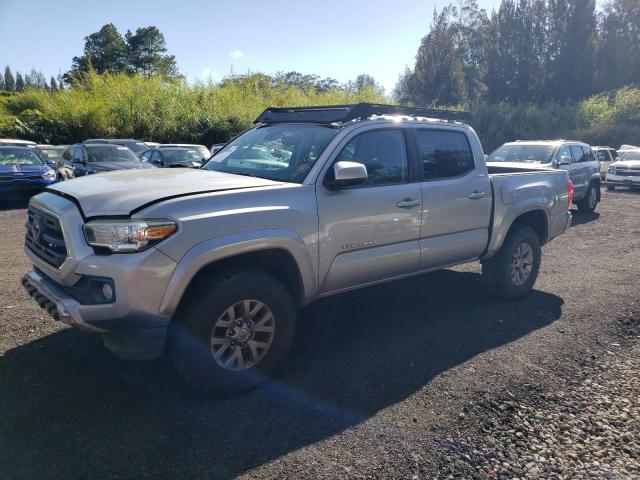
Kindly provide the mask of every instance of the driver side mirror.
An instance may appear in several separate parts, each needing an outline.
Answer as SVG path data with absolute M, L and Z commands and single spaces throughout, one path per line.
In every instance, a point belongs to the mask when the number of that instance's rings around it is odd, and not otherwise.
M 365 165 L 360 163 L 347 161 L 339 161 L 334 164 L 333 169 L 333 178 L 327 178 L 326 187 L 332 190 L 338 190 L 342 188 L 358 185 L 364 183 L 368 178 L 368 173 Z
M 562 155 L 558 161 L 557 160 L 557 165 L 568 165 L 572 163 L 572 158 L 566 155 Z

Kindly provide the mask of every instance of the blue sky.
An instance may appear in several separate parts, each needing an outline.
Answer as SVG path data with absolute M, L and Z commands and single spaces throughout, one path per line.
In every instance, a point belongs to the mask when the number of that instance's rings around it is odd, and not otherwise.
M 33 66 L 48 76 L 66 71 L 70 67 L 72 57 L 82 53 L 84 37 L 111 21 L 122 34 L 141 26 L 155 25 L 164 33 L 169 53 L 175 55 L 181 72 L 190 80 L 206 79 L 209 74 L 214 81 L 231 72 L 245 73 L 249 70 L 270 73 L 293 70 L 332 77 L 342 81 L 354 78 L 360 73 L 367 73 L 373 76 L 390 91 L 406 65 L 412 65 L 420 39 L 427 33 L 434 6 L 443 7 L 449 1 L 419 0 L 325 0 L 321 2 L 282 0 L 171 0 L 142 1 L 138 0 L 86 0 L 81 2 L 65 0 L 0 0 L 0 67 L 9 64 L 14 71 L 28 72 Z M 480 7 L 489 10 L 499 5 L 499 0 L 479 0 Z

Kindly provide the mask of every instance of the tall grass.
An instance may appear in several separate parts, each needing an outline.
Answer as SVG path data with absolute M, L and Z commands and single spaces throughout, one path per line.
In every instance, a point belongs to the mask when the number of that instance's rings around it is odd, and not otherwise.
M 56 143 L 70 143 L 96 137 L 136 138 L 164 142 L 195 142 L 207 144 L 226 140 L 230 137 L 251 126 L 256 117 L 268 106 L 302 106 L 306 105 L 352 103 L 363 101 L 381 102 L 385 99 L 371 88 L 352 93 L 338 89 L 322 92 L 311 89 L 305 90 L 291 86 L 272 85 L 268 78 L 260 75 L 225 82 L 223 86 L 208 84 L 189 85 L 183 81 L 168 81 L 158 78 L 143 78 L 135 76 L 90 73 L 66 90 L 53 93 L 32 89 L 22 93 L 3 97 L 0 102 L 0 134 Z

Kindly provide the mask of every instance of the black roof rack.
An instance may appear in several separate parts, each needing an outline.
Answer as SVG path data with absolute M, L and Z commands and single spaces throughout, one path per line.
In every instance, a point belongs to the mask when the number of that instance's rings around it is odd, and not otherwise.
M 349 105 L 317 106 L 282 108 L 268 108 L 258 117 L 254 123 L 272 124 L 279 123 L 297 123 L 342 124 L 354 120 L 363 120 L 375 115 L 400 115 L 436 118 L 451 121 L 460 121 L 467 122 L 471 119 L 469 112 L 391 105 L 360 103 Z

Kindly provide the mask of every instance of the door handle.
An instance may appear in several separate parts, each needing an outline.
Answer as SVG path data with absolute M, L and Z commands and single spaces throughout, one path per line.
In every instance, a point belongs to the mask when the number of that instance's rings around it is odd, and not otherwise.
M 404 200 L 400 201 L 398 201 L 397 206 L 399 208 L 412 208 L 417 206 L 420 204 L 420 200 L 415 200 L 411 198 L 405 198 Z
M 475 191 L 468 195 L 468 199 L 476 200 L 484 198 L 486 195 L 486 193 L 485 192 Z

